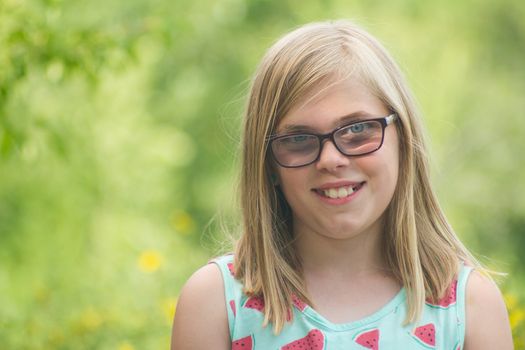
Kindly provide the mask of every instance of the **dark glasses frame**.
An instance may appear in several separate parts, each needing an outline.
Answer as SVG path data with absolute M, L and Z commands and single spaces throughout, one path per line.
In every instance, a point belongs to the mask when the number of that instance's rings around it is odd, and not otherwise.
M 300 132 L 282 135 L 273 135 L 268 138 L 268 147 L 270 148 L 270 152 L 274 160 L 281 166 L 287 168 L 296 168 L 306 166 L 316 162 L 319 158 L 323 148 L 324 140 L 329 139 L 340 153 L 346 156 L 363 156 L 374 152 L 380 149 L 384 141 L 385 128 L 399 118 L 395 112 L 387 116 L 378 118 L 355 121 L 341 126 L 325 134 L 321 134 Z M 382 132 L 381 141 L 375 149 L 362 153 L 347 153 L 342 150 L 335 140 L 334 135 L 340 130 L 356 124 L 371 122 L 379 122 L 382 128 Z M 317 155 L 313 160 L 304 164 L 296 165 L 287 165 L 280 163 L 273 151 L 273 144 L 276 140 L 297 135 L 305 135 L 317 137 L 319 144 Z

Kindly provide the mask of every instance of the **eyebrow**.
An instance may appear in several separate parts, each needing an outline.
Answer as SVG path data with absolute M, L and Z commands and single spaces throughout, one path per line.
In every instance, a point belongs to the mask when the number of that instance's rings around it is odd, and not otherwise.
M 364 111 L 357 111 L 350 114 L 343 116 L 339 118 L 333 123 L 332 128 L 334 129 L 340 126 L 344 125 L 353 121 L 357 121 L 365 119 L 374 118 L 375 116 L 371 114 Z M 315 128 L 307 125 L 293 124 L 285 124 L 278 132 L 278 134 L 285 134 L 301 132 L 316 132 Z

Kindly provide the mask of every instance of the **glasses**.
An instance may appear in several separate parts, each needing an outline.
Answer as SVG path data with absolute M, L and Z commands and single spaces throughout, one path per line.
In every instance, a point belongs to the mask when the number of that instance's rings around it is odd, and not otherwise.
M 335 146 L 339 152 L 347 156 L 360 156 L 372 153 L 381 148 L 384 138 L 384 129 L 398 118 L 395 113 L 385 117 L 354 122 L 340 127 L 327 134 L 299 133 L 271 136 L 268 140 L 273 157 L 279 165 L 289 168 L 293 168 L 305 166 L 316 162 L 320 156 L 324 140 L 329 139 Z

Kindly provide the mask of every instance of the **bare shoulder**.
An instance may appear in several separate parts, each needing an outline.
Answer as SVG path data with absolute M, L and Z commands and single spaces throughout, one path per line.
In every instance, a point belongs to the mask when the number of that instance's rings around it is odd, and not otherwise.
M 220 270 L 215 264 L 208 264 L 198 270 L 191 276 L 182 289 L 179 298 L 173 323 L 171 346 L 171 350 L 189 350 L 212 349 L 225 350 L 231 348 L 224 292 L 223 282 Z
M 472 271 L 467 281 L 466 292 L 466 319 L 465 350 L 476 350 L 493 349 L 508 350 L 513 349 L 512 337 L 507 309 L 500 291 L 497 285 L 490 279 L 477 271 Z

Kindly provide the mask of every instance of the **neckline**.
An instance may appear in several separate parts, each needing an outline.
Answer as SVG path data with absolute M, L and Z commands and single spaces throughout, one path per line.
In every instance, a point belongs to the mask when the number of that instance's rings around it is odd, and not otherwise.
M 320 326 L 327 329 L 335 331 L 345 331 L 362 327 L 374 322 L 380 319 L 394 311 L 400 303 L 404 302 L 406 298 L 406 292 L 405 287 L 402 287 L 396 295 L 381 308 L 370 315 L 369 315 L 357 320 L 345 323 L 335 323 L 330 321 L 323 316 L 310 306 L 306 307 L 302 312 L 302 313 Z

